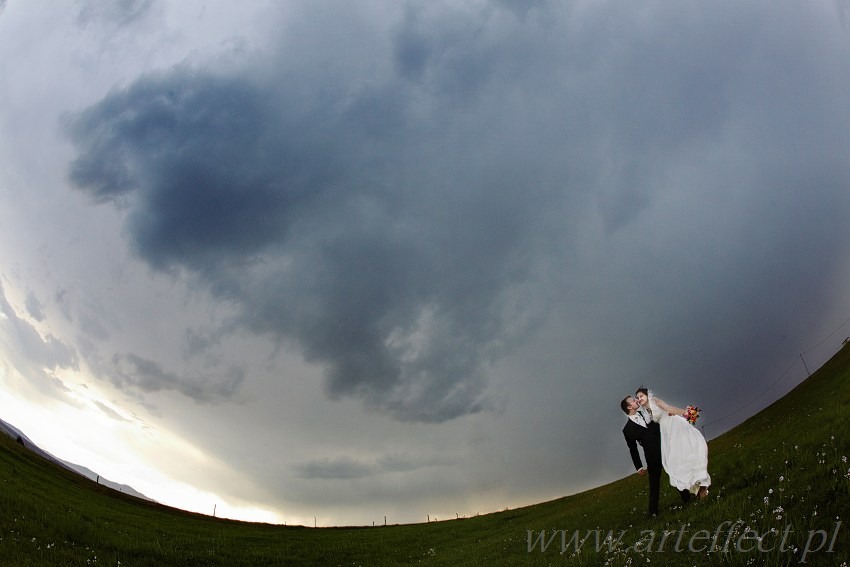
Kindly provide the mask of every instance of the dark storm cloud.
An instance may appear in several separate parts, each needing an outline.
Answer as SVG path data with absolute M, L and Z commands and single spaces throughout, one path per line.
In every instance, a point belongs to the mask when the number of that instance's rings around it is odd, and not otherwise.
M 329 395 L 362 397 L 368 406 L 409 420 L 440 421 L 487 407 L 483 394 L 485 366 L 525 332 L 529 321 L 523 287 L 529 279 L 537 243 L 533 221 L 546 222 L 539 193 L 547 186 L 522 179 L 529 170 L 507 145 L 495 149 L 505 159 L 481 172 L 464 164 L 470 157 L 439 146 L 446 143 L 443 133 L 430 140 L 431 122 L 410 117 L 416 114 L 403 82 L 389 81 L 353 94 L 346 85 L 329 94 L 293 75 L 274 88 L 247 76 L 225 77 L 182 66 L 162 74 L 144 77 L 79 115 L 70 128 L 80 153 L 71 170 L 72 181 L 95 199 L 127 209 L 132 244 L 141 257 L 160 270 L 184 269 L 203 278 L 213 292 L 242 306 L 246 327 L 297 344 L 307 360 L 325 366 Z M 447 129 L 449 116 L 437 116 L 439 129 Z M 186 347 L 197 350 L 197 335 Z
M 633 331 L 628 342 L 668 360 L 693 360 L 697 347 L 685 336 L 701 316 L 714 331 L 702 354 L 717 362 L 732 359 L 724 327 L 752 333 L 759 324 L 801 324 L 800 315 L 781 315 L 770 306 L 823 295 L 840 271 L 847 240 L 838 238 L 848 206 L 844 158 L 848 143 L 833 117 L 845 115 L 848 74 L 829 64 L 843 44 L 834 32 L 803 40 L 782 30 L 804 18 L 833 30 L 823 13 L 791 5 L 765 15 L 746 7 L 656 3 L 653 19 L 633 5 L 616 12 L 504 0 L 474 8 L 408 5 L 383 37 L 343 10 L 337 16 L 321 15 L 323 30 L 346 29 L 344 46 L 337 51 L 293 29 L 277 56 L 240 74 L 184 65 L 140 78 L 77 115 L 68 127 L 79 154 L 69 172 L 75 185 L 94 199 L 124 209 L 133 250 L 157 270 L 187 273 L 239 308 L 244 327 L 298 347 L 306 360 L 324 367 L 328 395 L 360 397 L 367 406 L 405 420 L 440 421 L 491 407 L 485 389 L 488 368 L 538 328 L 544 306 L 556 297 L 589 337 Z M 125 380 L 142 389 L 169 388 L 201 395 L 170 373 L 134 363 L 139 377 Z M 799 261 L 820 274 L 816 281 L 777 266 Z M 802 210 L 815 231 L 794 234 L 792 215 Z M 187 335 L 186 352 L 201 352 L 210 339 Z M 805 317 L 823 316 L 826 299 Z M 322 10 L 305 7 L 304 23 Z
M 223 79 L 179 68 L 170 74 L 139 80 L 131 89 L 110 95 L 100 105 L 82 115 L 75 124 L 75 140 L 85 146 L 82 157 L 74 163 L 70 178 L 98 201 L 110 201 L 130 208 L 133 242 L 141 255 L 161 270 L 184 265 L 198 270 L 256 254 L 285 233 L 300 202 L 309 198 L 317 168 L 303 167 L 300 160 L 310 158 L 278 143 L 298 144 L 299 140 L 272 139 L 276 125 L 272 110 L 257 92 L 238 78 Z
M 307 359 L 326 366 L 330 394 L 361 396 L 372 405 L 409 419 L 438 420 L 481 409 L 481 369 L 488 359 L 487 349 L 508 338 L 505 302 L 516 301 L 511 287 L 527 279 L 527 209 L 536 207 L 533 188 L 514 187 L 495 177 L 460 180 L 461 186 L 428 188 L 394 165 L 410 148 L 381 148 L 375 172 L 357 148 L 383 133 L 373 92 L 351 102 L 335 101 L 304 110 L 305 101 L 289 101 L 287 93 L 264 92 L 243 78 L 223 78 L 181 68 L 157 77 L 145 77 L 124 91 L 115 92 L 74 121 L 73 134 L 82 151 L 71 172 L 72 181 L 96 199 L 127 208 L 132 242 L 140 256 L 160 270 L 185 269 L 202 276 L 214 293 L 242 304 L 247 327 L 298 343 Z M 361 131 L 367 140 L 352 138 L 351 131 Z

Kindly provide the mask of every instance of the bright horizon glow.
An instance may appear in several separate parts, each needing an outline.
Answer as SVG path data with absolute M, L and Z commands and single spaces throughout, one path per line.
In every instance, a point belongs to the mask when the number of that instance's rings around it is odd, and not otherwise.
M 108 480 L 131 487 L 158 503 L 187 511 L 228 519 L 276 524 L 288 521 L 276 512 L 252 506 L 232 504 L 220 495 L 198 489 L 188 484 L 172 479 L 128 449 L 128 437 L 134 434 L 98 410 L 91 410 L 92 404 L 100 401 L 94 388 L 75 389 L 72 397 L 81 404 L 77 407 L 52 400 L 49 407 L 14 394 L 8 387 L 9 367 L 4 367 L 0 382 L 0 405 L 3 409 L 2 419 L 20 430 L 37 446 L 63 461 L 88 468 Z M 157 446 L 170 445 L 173 451 L 195 461 L 205 461 L 205 456 L 197 448 L 167 431 L 151 430 L 150 426 L 144 426 L 149 430 L 143 435 L 135 435 L 132 442 L 142 454 L 155 451 Z M 139 429 L 138 424 L 130 424 L 132 428 Z

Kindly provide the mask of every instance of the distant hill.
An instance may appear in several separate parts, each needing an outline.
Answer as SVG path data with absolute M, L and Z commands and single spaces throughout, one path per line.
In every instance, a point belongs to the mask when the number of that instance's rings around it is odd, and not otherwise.
M 47 460 L 98 483 L 123 493 L 147 500 L 152 501 L 153 500 L 130 486 L 111 481 L 84 466 L 68 462 L 58 458 L 39 447 L 33 442 L 20 430 L 6 421 L 0 419 L 0 431 L 13 439 L 36 454 Z

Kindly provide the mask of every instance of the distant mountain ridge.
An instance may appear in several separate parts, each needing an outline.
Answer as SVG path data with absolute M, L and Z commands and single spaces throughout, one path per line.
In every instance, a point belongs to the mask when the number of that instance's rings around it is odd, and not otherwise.
M 0 431 L 15 440 L 34 453 L 64 468 L 114 490 L 153 502 L 154 500 L 141 493 L 129 486 L 111 481 L 84 466 L 68 462 L 58 458 L 39 447 L 26 436 L 22 431 L 0 418 Z

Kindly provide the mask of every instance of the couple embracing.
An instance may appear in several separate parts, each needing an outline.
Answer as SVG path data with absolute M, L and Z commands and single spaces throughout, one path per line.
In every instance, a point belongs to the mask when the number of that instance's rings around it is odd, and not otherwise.
M 642 386 L 636 392 L 635 396 L 628 396 L 621 401 L 621 408 L 629 416 L 623 431 L 634 465 L 640 475 L 648 475 L 650 488 L 648 513 L 653 517 L 658 514 L 660 480 L 662 468 L 668 473 L 671 485 L 678 490 L 684 502 L 689 502 L 693 495 L 700 499 L 707 497 L 711 480 L 707 470 L 708 458 L 707 445 L 702 433 L 685 418 L 686 410 L 669 405 Z M 638 443 L 642 446 L 646 463 L 644 469 L 637 447 Z

